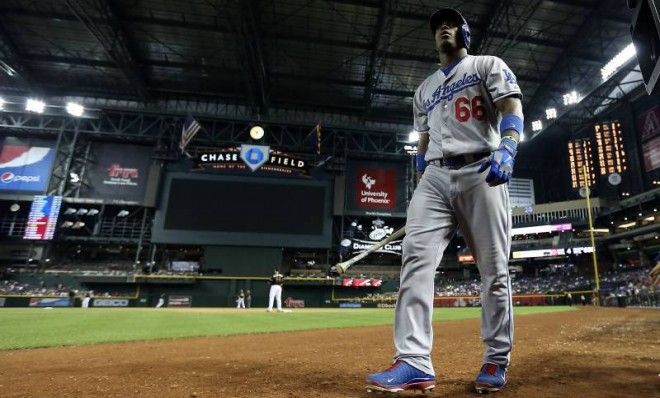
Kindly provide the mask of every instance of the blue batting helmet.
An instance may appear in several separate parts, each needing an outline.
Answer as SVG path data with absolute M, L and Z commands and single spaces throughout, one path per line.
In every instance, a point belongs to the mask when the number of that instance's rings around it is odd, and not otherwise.
M 433 13 L 430 19 L 430 26 L 432 34 L 435 35 L 435 32 L 443 21 L 455 21 L 458 26 L 458 36 L 461 40 L 461 45 L 467 49 L 469 49 L 471 35 L 469 26 L 466 20 L 458 10 L 447 8 L 440 9 Z

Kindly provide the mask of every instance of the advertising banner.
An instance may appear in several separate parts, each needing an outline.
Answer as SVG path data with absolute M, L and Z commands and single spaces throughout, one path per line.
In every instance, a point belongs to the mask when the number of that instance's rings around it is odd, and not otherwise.
M 369 215 L 405 217 L 408 202 L 407 193 L 408 180 L 407 176 L 408 162 L 384 162 L 360 161 L 352 160 L 347 163 L 346 176 L 346 214 L 353 215 Z
M 90 198 L 103 199 L 106 203 L 127 202 L 143 203 L 148 174 L 152 159 L 152 147 L 109 143 L 93 143 L 91 153 L 91 160 L 85 174 L 85 183 L 81 189 L 81 195 Z
M 170 307 L 191 307 L 192 305 L 192 297 L 188 295 L 172 295 L 168 297 L 168 302 L 167 306 Z
M 258 171 L 263 174 L 286 175 L 307 175 L 310 167 L 309 162 L 302 158 L 301 155 L 281 151 L 268 146 L 252 145 L 244 144 L 240 146 L 236 146 L 220 148 L 210 151 L 199 152 L 195 158 L 195 170 L 216 170 L 226 172 L 244 172 L 247 170 L 254 172 Z
M 304 308 L 305 306 L 305 301 L 301 299 L 295 299 L 291 297 L 288 297 L 288 298 L 284 300 L 284 303 L 287 308 Z
M 56 148 L 43 144 L 33 145 L 25 141 L 13 138 L 8 138 L 3 141 L 0 150 L 0 192 L 4 191 L 21 192 L 43 192 L 47 190 L 52 165 L 55 158 Z
M 644 168 L 648 173 L 660 167 L 660 106 L 656 106 L 637 115 L 637 129 L 641 145 Z
M 642 144 L 642 152 L 645 170 L 649 172 L 656 169 L 660 167 L 660 136 L 658 136 Z
M 195 261 L 172 261 L 170 264 L 170 270 L 174 272 L 198 272 L 200 267 L 199 262 Z
M 64 297 L 60 298 L 38 298 L 34 297 L 30 299 L 29 306 L 32 307 L 66 307 L 70 306 L 70 302 L 69 298 Z
M 342 287 L 380 287 L 382 284 L 382 280 L 378 278 L 342 278 Z
M 363 219 L 360 224 L 356 222 L 351 223 L 344 231 L 344 238 L 340 243 L 340 253 L 342 256 L 355 255 L 365 252 L 371 247 L 395 232 L 395 225 L 397 230 L 401 223 L 399 222 L 393 226 L 388 224 L 388 222 L 380 218 L 371 220 L 371 227 L 367 227 Z M 390 254 L 400 256 L 402 255 L 402 239 L 392 241 L 375 251 L 375 253 Z
M 93 307 L 126 307 L 130 304 L 128 299 L 109 299 L 105 298 L 103 299 L 94 299 L 93 302 Z
M 660 106 L 656 106 L 638 114 L 637 119 L 637 129 L 639 137 L 642 142 L 648 141 L 656 136 L 660 135 Z

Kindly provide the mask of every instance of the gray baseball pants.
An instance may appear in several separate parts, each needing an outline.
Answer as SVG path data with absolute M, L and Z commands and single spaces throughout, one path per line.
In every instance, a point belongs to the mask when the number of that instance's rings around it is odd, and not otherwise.
M 481 334 L 486 347 L 483 361 L 509 366 L 513 336 L 513 322 L 511 284 L 508 272 L 508 263 L 511 240 L 511 217 L 507 184 L 491 187 L 484 181 L 488 170 L 478 174 L 479 167 L 486 158 L 456 170 L 429 164 L 413 196 L 407 212 L 406 234 L 403 244 L 403 255 L 399 294 L 395 314 L 394 336 L 396 351 L 395 359 L 400 359 L 429 374 L 435 375 L 430 357 L 433 339 L 432 318 L 433 310 L 435 273 L 444 252 L 459 227 L 476 261 L 482 281 L 481 303 L 482 307 Z

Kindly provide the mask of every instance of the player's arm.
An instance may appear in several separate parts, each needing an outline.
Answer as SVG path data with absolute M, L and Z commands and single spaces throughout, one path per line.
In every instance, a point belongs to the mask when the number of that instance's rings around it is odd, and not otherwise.
M 517 149 L 523 130 L 524 122 L 522 110 L 522 104 L 520 98 L 516 96 L 509 96 L 496 101 L 495 105 L 502 117 L 499 127 L 501 138 L 499 147 L 492 154 L 488 161 L 483 164 L 478 172 L 482 172 L 491 167 L 485 181 L 491 186 L 494 186 L 506 183 L 510 180 L 513 172 L 514 160 L 517 153 Z
M 523 109 L 521 100 L 515 96 L 509 96 L 494 103 L 496 107 L 502 116 L 503 119 L 510 119 L 509 123 L 500 123 L 500 130 L 502 138 L 506 137 L 513 137 L 516 143 L 520 142 L 520 135 L 522 132 L 522 125 L 517 120 L 523 121 Z
M 480 173 L 490 168 L 485 181 L 491 186 L 495 186 L 509 182 L 513 172 L 514 160 L 517 154 L 518 143 L 523 132 L 524 123 L 521 99 L 522 95 L 515 76 L 501 59 L 494 57 L 488 57 L 484 62 L 484 74 L 486 78 L 486 86 L 496 107 L 502 116 L 499 128 L 501 138 L 499 147 L 492 153 L 490 158 L 479 169 Z
M 428 113 L 422 102 L 420 90 L 418 87 L 413 98 L 413 120 L 414 128 L 419 134 L 419 139 L 417 147 L 416 162 L 417 178 L 418 182 L 427 165 L 425 157 L 429 145 L 430 139 L 428 121 Z
M 424 158 L 428 148 L 430 140 L 430 136 L 428 132 L 419 133 L 419 139 L 417 147 L 416 161 L 417 175 L 417 179 L 418 183 L 425 169 L 427 164 Z

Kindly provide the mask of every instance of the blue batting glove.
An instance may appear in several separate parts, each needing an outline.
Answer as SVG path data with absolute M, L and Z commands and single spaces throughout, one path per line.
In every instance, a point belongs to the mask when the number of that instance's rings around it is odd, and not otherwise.
M 489 186 L 496 186 L 510 181 L 512 175 L 514 164 L 514 156 L 506 147 L 502 146 L 493 152 L 487 161 L 483 163 L 478 172 L 480 173 L 491 167 L 486 179 Z

